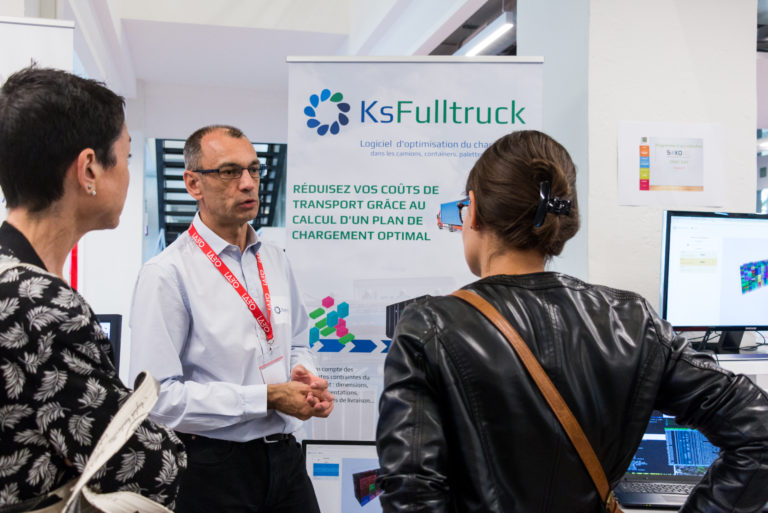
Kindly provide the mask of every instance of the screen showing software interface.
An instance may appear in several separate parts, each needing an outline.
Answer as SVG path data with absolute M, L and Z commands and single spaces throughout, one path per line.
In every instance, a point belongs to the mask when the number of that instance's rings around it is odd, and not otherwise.
M 676 424 L 673 417 L 664 416 L 658 412 L 654 412 L 638 449 L 626 473 L 638 475 L 673 475 L 702 476 L 718 455 L 720 450 L 710 443 L 705 436 L 696 430 L 684 427 Z
M 378 497 L 382 490 L 375 484 L 379 471 L 379 464 L 375 444 L 330 444 L 306 442 L 306 459 L 307 471 L 313 484 L 320 508 L 322 513 L 341 513 L 364 512 L 380 513 L 382 510 Z
M 99 322 L 100 326 L 103 331 L 108 339 L 110 338 L 111 327 L 111 323 L 107 322 Z
M 684 327 L 729 326 L 753 326 L 766 324 L 765 314 L 768 310 L 768 221 L 756 219 L 710 218 L 700 217 L 671 217 L 669 228 L 667 307 L 666 318 L 674 326 Z

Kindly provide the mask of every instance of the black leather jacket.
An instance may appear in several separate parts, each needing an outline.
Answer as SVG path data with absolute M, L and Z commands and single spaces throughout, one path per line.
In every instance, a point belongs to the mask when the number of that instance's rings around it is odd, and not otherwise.
M 385 387 L 381 397 L 377 439 L 381 468 L 382 503 L 386 512 L 603 512 L 595 487 L 560 425 L 504 337 L 470 305 L 455 297 L 431 297 L 407 307 L 401 319 L 385 364 Z M 614 486 L 629 465 L 653 409 L 677 416 L 676 422 L 698 428 L 722 451 L 681 511 L 690 512 L 756 512 L 768 499 L 768 395 L 748 379 L 718 367 L 709 356 L 695 352 L 650 307 L 643 298 L 633 293 L 589 284 L 555 272 L 528 275 L 488 277 L 465 287 L 486 298 L 511 322 L 534 353 L 577 418 Z

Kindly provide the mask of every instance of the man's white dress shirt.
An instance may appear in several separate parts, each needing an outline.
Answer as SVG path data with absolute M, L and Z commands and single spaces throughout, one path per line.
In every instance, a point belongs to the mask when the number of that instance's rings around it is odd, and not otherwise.
M 148 371 L 161 382 L 160 397 L 151 415 L 152 419 L 179 431 L 213 438 L 242 442 L 277 433 L 292 433 L 301 427 L 301 420 L 267 409 L 267 389 L 259 367 L 280 357 L 280 372 L 288 381 L 292 367 L 300 363 L 316 374 L 309 349 L 308 332 L 308 316 L 288 261 L 281 249 L 258 241 L 255 231 L 249 226 L 245 252 L 221 239 L 204 224 L 198 214 L 193 221 L 195 228 L 237 278 L 266 315 L 265 302 L 255 254 L 261 257 L 271 298 L 270 318 L 274 332 L 274 344 L 268 344 L 265 334 L 238 293 L 185 232 L 161 253 L 147 262 L 141 269 L 134 292 L 130 320 L 131 336 L 130 380 L 143 370 Z

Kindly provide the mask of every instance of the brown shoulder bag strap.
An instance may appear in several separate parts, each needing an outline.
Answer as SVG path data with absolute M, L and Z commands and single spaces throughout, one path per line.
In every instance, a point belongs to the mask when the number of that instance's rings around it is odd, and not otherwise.
M 518 333 L 504 317 L 486 300 L 474 292 L 463 289 L 455 291 L 452 295 L 456 296 L 470 304 L 480 311 L 505 337 L 515 351 L 561 424 L 584 464 L 608 512 L 622 512 L 611 490 L 602 466 L 578 422 L 558 391 L 538 361 Z

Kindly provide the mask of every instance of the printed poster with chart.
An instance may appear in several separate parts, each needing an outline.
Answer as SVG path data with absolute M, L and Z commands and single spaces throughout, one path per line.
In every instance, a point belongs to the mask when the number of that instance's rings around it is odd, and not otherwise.
M 714 124 L 682 124 L 623 122 L 619 126 L 618 143 L 618 196 L 620 205 L 637 205 L 720 206 L 722 202 L 722 145 L 719 126 Z
M 476 279 L 465 266 L 457 204 L 463 197 L 467 174 L 484 149 L 501 136 L 520 129 L 541 129 L 543 60 L 502 57 L 487 58 L 422 57 L 416 58 L 289 58 L 289 116 L 286 227 L 286 251 L 299 282 L 310 319 L 310 342 L 319 374 L 329 381 L 337 406 L 329 419 L 313 419 L 306 425 L 306 438 L 324 439 L 373 440 L 378 416 L 378 401 L 383 385 L 383 362 L 391 342 L 386 333 L 386 306 L 424 295 L 444 295 Z

